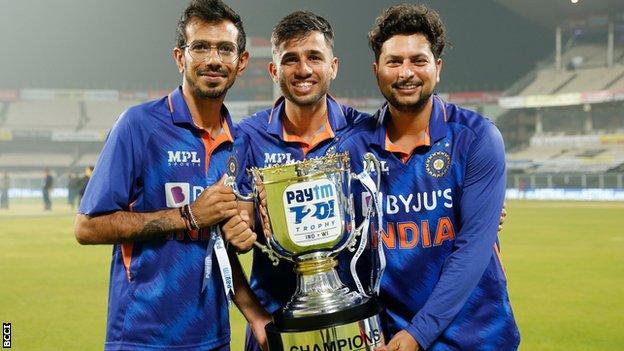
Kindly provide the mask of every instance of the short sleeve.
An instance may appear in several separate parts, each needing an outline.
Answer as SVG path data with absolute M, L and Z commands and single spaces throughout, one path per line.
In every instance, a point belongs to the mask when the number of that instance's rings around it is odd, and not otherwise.
M 138 116 L 133 116 L 127 111 L 119 117 L 106 139 L 105 144 L 96 162 L 92 176 L 89 181 L 79 207 L 79 212 L 84 214 L 91 215 L 122 210 L 128 210 L 131 202 L 136 198 L 138 181 L 141 173 L 140 163 L 142 147 L 140 141 L 136 140 L 137 135 L 133 135 L 133 124 Z M 140 134 L 136 130 L 134 134 Z

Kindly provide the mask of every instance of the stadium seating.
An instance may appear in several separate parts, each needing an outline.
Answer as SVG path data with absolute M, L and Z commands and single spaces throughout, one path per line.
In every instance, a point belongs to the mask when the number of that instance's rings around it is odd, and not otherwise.
M 68 154 L 37 152 L 32 153 L 24 152 L 18 153 L 0 153 L 0 165 L 7 165 L 12 167 L 31 168 L 38 168 L 49 167 L 66 168 L 73 164 L 74 156 Z
M 515 171 L 522 171 L 526 173 L 604 173 L 616 168 L 624 162 L 624 134 L 610 134 L 604 135 L 595 134 L 591 135 L 542 135 L 534 136 L 529 147 L 520 151 L 507 154 L 509 169 Z
M 562 56 L 562 61 L 564 68 L 585 68 L 601 66 L 606 66 L 607 62 L 607 50 L 606 45 L 588 43 L 586 44 L 581 44 L 577 43 L 570 47 Z
M 525 96 L 526 95 L 535 95 L 550 94 L 557 90 L 575 77 L 576 73 L 572 71 L 565 71 L 559 72 L 553 69 L 538 70 L 535 80 L 528 85 L 519 95 Z
M 124 101 L 86 101 L 85 103 L 87 120 L 81 129 L 95 129 L 102 130 L 100 129 L 109 130 L 120 115 L 123 112 L 129 107 L 141 103 L 139 101 L 122 100 Z
M 614 79 L 619 77 L 620 81 L 624 76 L 624 66 L 620 66 L 619 65 L 611 68 L 601 67 L 581 69 L 577 70 L 573 79 L 553 93 L 563 93 L 580 92 L 597 91 L 606 89 Z
M 73 130 L 77 128 L 80 117 L 79 105 L 77 101 L 65 100 L 52 100 L 48 101 L 18 101 L 9 103 L 3 128 L 10 129 L 44 130 L 63 129 L 68 129 Z

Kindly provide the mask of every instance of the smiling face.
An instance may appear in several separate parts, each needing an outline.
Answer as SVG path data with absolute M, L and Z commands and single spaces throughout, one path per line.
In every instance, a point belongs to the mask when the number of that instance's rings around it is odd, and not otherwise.
M 286 99 L 298 106 L 310 106 L 320 102 L 328 91 L 331 82 L 336 76 L 338 65 L 338 59 L 334 56 L 331 48 L 327 43 L 322 33 L 315 31 L 306 36 L 286 41 L 273 50 L 273 61 L 269 65 L 269 72 L 274 82 L 279 83 L 282 93 Z
M 436 59 L 431 49 L 430 44 L 426 37 L 420 33 L 410 35 L 395 35 L 383 43 L 378 61 L 374 63 L 373 69 L 381 92 L 391 105 L 399 111 L 408 112 L 416 112 L 421 110 L 427 103 L 434 91 L 436 85 L 439 81 L 442 64 L 442 59 Z
M 183 75 L 183 89 L 190 91 L 198 98 L 207 99 L 214 99 L 223 97 L 229 88 L 234 84 L 236 77 L 242 74 L 246 66 L 248 58 L 248 52 L 238 53 L 238 59 L 231 63 L 222 62 L 216 49 L 212 49 L 206 58 L 201 60 L 193 59 L 188 48 L 174 48 L 174 56 L 179 70 Z M 186 31 L 187 45 L 203 43 L 207 46 L 216 46 L 226 43 L 236 44 L 238 35 L 238 30 L 232 22 L 227 20 L 215 23 L 210 23 L 196 19 L 187 24 Z

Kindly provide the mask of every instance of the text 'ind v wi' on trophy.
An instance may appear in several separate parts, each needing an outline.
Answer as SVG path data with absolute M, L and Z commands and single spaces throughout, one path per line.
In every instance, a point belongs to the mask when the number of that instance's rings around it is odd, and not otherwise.
M 266 327 L 270 351 L 313 350 L 371 350 L 384 344 L 379 317 L 380 308 L 375 298 L 362 287 L 355 268 L 358 259 L 366 247 L 370 219 L 372 215 L 381 223 L 381 210 L 377 202 L 377 191 L 380 179 L 380 169 L 378 160 L 370 153 L 365 155 L 363 171 L 357 175 L 350 171 L 349 156 L 347 152 L 330 154 L 319 158 L 249 170 L 254 180 L 254 197 L 266 240 L 267 245 L 256 244 L 277 264 L 279 258 L 293 262 L 298 281 L 296 291 L 288 303 L 280 310 L 273 314 L 273 322 Z M 371 196 L 371 205 L 366 206 L 363 222 L 356 229 L 351 189 L 353 179 L 359 180 Z M 337 265 L 336 257 L 344 248 L 354 252 L 351 264 L 351 272 L 358 291 L 353 291 L 342 283 L 335 269 Z M 377 255 L 377 267 L 371 273 L 371 289 L 377 293 L 385 261 L 381 247 L 371 251 Z M 371 176 L 370 171 L 376 172 L 376 183 Z M 379 236 L 375 242 L 382 244 Z

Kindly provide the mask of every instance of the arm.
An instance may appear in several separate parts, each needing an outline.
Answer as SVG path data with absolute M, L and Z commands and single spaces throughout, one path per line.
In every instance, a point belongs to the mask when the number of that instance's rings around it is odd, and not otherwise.
M 186 225 L 178 208 L 147 213 L 137 213 L 125 211 L 119 211 L 98 215 L 77 214 L 75 221 L 75 234 L 77 241 L 81 244 L 110 244 L 124 242 L 142 241 L 161 237 L 173 231 L 186 229 Z M 232 216 L 239 216 L 235 196 L 230 188 L 220 183 L 207 187 L 190 206 L 191 211 L 199 227 L 203 228 L 217 223 Z
M 123 211 L 118 211 L 113 213 L 93 216 L 82 214 L 76 214 L 74 231 L 77 241 L 81 244 L 111 244 L 147 240 L 163 236 L 168 232 L 185 229 L 185 225 L 178 210 L 174 209 L 148 213 L 138 213 Z
M 239 260 L 236 254 L 233 250 L 228 250 L 228 253 L 233 273 L 234 285 L 235 293 L 233 297 L 234 302 L 249 324 L 253 332 L 254 336 L 263 350 L 267 350 L 265 326 L 271 321 L 270 315 L 265 311 L 257 299 L 250 287 L 243 271 Z
M 459 205 L 460 209 L 461 229 L 456 237 L 453 250 L 444 264 L 440 278 L 431 295 L 421 310 L 415 315 L 406 331 L 425 349 L 436 339 L 457 315 L 480 280 L 493 255 L 493 246 L 497 237 L 497 230 L 505 193 L 505 169 L 504 146 L 499 131 L 489 123 L 469 148 L 463 191 Z

